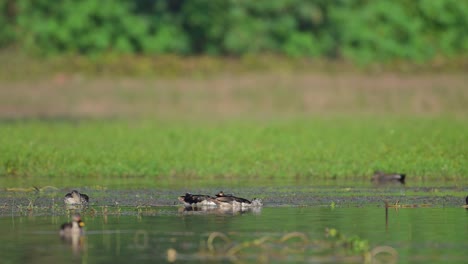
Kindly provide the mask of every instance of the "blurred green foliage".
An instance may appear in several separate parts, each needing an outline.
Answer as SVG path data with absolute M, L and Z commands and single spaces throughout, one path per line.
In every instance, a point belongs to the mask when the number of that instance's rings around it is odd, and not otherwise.
M 10 44 L 15 41 L 16 36 L 14 26 L 16 23 L 13 6 L 13 1 L 9 0 L 0 0 L 0 47 L 4 47 Z
M 84 0 L 79 1 L 67 0 L 60 1 L 38 0 L 0 0 L 0 49 L 14 46 L 29 53 L 44 55 L 69 53 L 90 55 L 106 53 L 127 54 L 146 54 L 215 55 L 242 56 L 248 54 L 281 54 L 293 57 L 330 58 L 340 58 L 360 63 L 383 62 L 398 59 L 420 62 L 438 57 L 466 56 L 468 52 L 468 1 L 450 0 L 348 0 L 284 0 L 280 1 L 262 0 L 225 0 L 221 1 L 201 0 L 120 0 L 106 1 Z

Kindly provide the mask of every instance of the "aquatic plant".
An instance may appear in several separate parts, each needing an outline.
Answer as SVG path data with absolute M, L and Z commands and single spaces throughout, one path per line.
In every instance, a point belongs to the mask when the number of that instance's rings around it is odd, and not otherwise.
M 318 239 L 310 239 L 305 233 L 299 232 L 295 232 L 287 233 L 280 237 L 268 236 L 259 237 L 251 240 L 237 241 L 223 233 L 219 232 L 213 232 L 209 234 L 207 240 L 202 242 L 202 246 L 199 251 L 199 258 L 207 260 L 221 259 L 225 259 L 236 262 L 254 258 L 263 262 L 267 262 L 270 260 L 299 261 L 320 259 L 323 261 L 328 258 L 340 259 L 353 258 L 369 264 L 375 254 L 371 250 L 368 241 L 357 236 L 345 236 L 335 229 L 331 228 L 326 230 L 326 238 L 322 240 Z
M 338 245 L 340 245 L 345 248 L 349 249 L 354 252 L 358 253 L 367 252 L 369 251 L 369 245 L 367 240 L 361 239 L 361 238 L 357 236 L 353 236 L 349 237 L 343 234 L 337 230 L 333 228 L 328 228 L 327 227 L 326 232 L 327 237 L 334 238 L 336 239 L 335 242 Z
M 431 204 L 426 204 L 428 203 L 420 204 L 402 204 L 398 203 L 401 202 L 398 200 L 393 204 L 388 203 L 388 201 L 384 201 L 385 207 L 386 208 L 394 208 L 398 209 L 401 208 L 409 208 L 426 207 L 430 207 L 433 205 Z

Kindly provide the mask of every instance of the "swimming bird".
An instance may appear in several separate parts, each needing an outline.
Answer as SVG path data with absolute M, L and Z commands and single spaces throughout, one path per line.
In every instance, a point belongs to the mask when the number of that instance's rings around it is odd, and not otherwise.
M 77 192 L 79 191 L 74 190 L 70 193 L 67 193 L 65 196 L 64 200 L 65 204 L 70 205 L 88 205 L 89 199 L 88 195 Z
M 179 196 L 178 199 L 180 201 L 187 207 L 196 206 L 216 206 L 216 204 L 214 201 L 214 197 L 208 196 L 210 195 L 203 195 L 186 193 L 184 196 Z
M 237 197 L 231 194 L 226 194 L 225 195 L 223 191 L 220 191 L 217 195 L 216 193 L 215 203 L 223 207 L 258 207 L 263 205 L 262 201 L 259 199 L 255 198 L 251 201 L 247 199 L 239 197 Z
M 81 220 L 81 216 L 79 214 L 75 214 L 72 219 L 72 222 L 62 224 L 60 231 L 60 235 L 63 237 L 74 236 L 78 236 L 82 234 L 83 232 L 82 227 L 86 224 Z
M 398 182 L 402 184 L 405 184 L 405 179 L 406 175 L 405 174 L 395 173 L 385 173 L 381 171 L 375 171 L 374 175 L 372 177 L 371 181 L 375 183 L 385 183 Z

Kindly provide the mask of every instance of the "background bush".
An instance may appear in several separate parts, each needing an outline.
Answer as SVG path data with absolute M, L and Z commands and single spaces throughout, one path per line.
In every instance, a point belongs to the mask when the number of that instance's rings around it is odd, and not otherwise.
M 89 55 L 102 53 L 207 55 L 239 56 L 250 54 L 282 54 L 293 57 L 330 58 L 346 59 L 361 63 L 384 62 L 399 59 L 420 62 L 440 56 L 447 57 L 466 56 L 468 52 L 468 1 L 450 0 L 349 0 L 284 0 L 280 1 L 262 0 L 225 0 L 221 1 L 201 0 L 107 0 L 103 1 L 87 0 L 76 1 L 72 0 L 55 1 L 43 0 L 0 0 L 0 48 L 4 49 L 13 46 L 28 53 L 44 55 L 69 53 Z

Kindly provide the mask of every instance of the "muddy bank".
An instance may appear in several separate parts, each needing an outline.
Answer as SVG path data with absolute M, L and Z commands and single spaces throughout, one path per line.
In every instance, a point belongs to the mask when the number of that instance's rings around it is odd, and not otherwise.
M 368 206 L 385 207 L 385 201 L 392 205 L 397 204 L 407 207 L 459 207 L 465 204 L 465 198 L 468 193 L 468 187 L 407 187 L 397 185 L 391 186 L 365 188 L 321 187 L 262 187 L 222 190 L 227 193 L 231 193 L 248 199 L 259 198 L 263 200 L 265 207 L 292 206 L 319 207 L 323 206 L 342 207 L 364 207 Z M 222 189 L 181 189 L 173 190 L 151 189 L 113 190 L 99 190 L 83 188 L 79 191 L 90 196 L 89 208 L 93 208 L 97 211 L 103 211 L 105 207 L 110 211 L 120 211 L 124 208 L 134 208 L 136 212 L 138 208 L 148 208 L 162 206 L 183 206 L 176 198 L 188 192 L 196 194 L 206 194 L 213 195 Z M 64 212 L 63 196 L 71 190 L 65 189 L 33 191 L 8 191 L 4 190 L 0 191 L 0 216 L 14 215 L 24 213 L 45 215 L 52 214 L 59 214 Z

